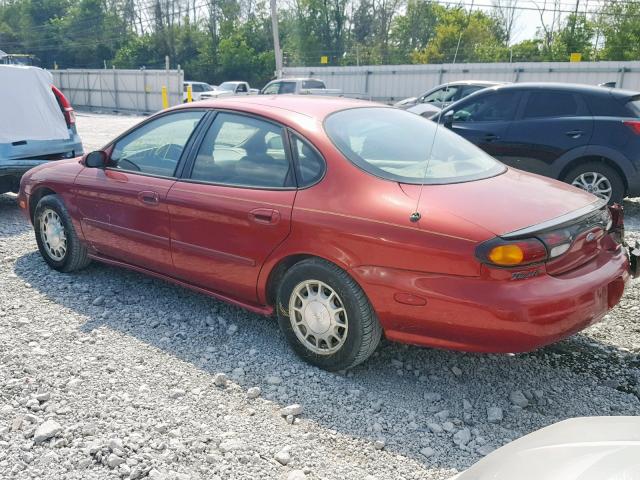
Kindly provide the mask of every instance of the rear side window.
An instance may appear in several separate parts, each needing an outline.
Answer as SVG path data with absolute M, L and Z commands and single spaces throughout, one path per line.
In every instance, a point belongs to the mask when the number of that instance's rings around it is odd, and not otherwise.
M 557 117 L 561 117 L 574 116 L 578 115 L 578 111 L 579 107 L 574 94 L 562 92 L 547 92 L 542 91 L 538 92 L 531 92 L 527 101 L 524 113 L 524 118 Z
M 591 95 L 586 97 L 588 106 L 593 116 L 624 117 L 629 116 L 630 112 L 625 109 L 624 103 L 609 94 L 604 95 Z
M 284 145 L 282 127 L 256 118 L 230 113 L 219 113 L 203 140 L 194 163 L 191 179 L 218 184 L 262 188 L 281 188 L 293 185 L 293 175 Z
M 317 80 L 306 80 L 302 82 L 302 88 L 307 89 L 324 89 L 326 88 L 324 82 Z
M 298 166 L 299 184 L 300 187 L 307 187 L 317 182 L 323 175 L 325 166 L 324 161 L 317 151 L 313 148 L 305 141 L 295 135 L 291 137 L 292 143 Z

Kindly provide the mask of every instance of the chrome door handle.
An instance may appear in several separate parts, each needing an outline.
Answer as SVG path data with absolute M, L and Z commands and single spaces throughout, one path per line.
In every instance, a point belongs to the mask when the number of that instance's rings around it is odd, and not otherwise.
M 159 197 L 157 193 L 153 191 L 141 191 L 138 195 L 138 200 L 143 203 L 149 205 L 157 205 L 159 202 Z
M 581 137 L 584 132 L 581 130 L 572 130 L 565 133 L 565 134 L 570 137 L 576 139 L 580 137 Z

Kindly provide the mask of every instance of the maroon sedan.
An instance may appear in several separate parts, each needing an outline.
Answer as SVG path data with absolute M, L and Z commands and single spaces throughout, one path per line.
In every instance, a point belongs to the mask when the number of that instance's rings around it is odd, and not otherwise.
M 349 368 L 365 360 L 376 348 L 383 332 L 388 339 L 420 345 L 480 352 L 524 352 L 560 340 L 596 322 L 619 301 L 631 272 L 628 254 L 621 245 L 622 215 L 594 196 L 560 182 L 508 168 L 458 136 L 417 115 L 372 103 L 316 97 L 262 96 L 190 104 L 159 113 L 126 132 L 101 150 L 70 161 L 60 161 L 33 169 L 23 179 L 18 203 L 32 222 L 41 254 L 50 267 L 69 273 L 85 266 L 93 259 L 166 279 L 268 316 L 276 312 L 284 335 L 298 354 L 311 363 L 330 370 Z

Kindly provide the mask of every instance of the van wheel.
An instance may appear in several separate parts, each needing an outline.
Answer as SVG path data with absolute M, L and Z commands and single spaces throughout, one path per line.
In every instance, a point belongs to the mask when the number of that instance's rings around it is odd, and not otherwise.
M 573 168 L 564 176 L 563 181 L 577 187 L 589 192 L 605 200 L 610 204 L 617 203 L 622 203 L 625 195 L 625 187 L 623 179 L 616 170 L 603 162 L 592 161 L 584 163 Z
M 369 301 L 360 286 L 345 272 L 335 265 L 320 259 L 307 259 L 296 264 L 286 272 L 279 286 L 277 301 L 277 311 L 280 328 L 294 351 L 305 361 L 326 370 L 333 371 L 348 369 L 364 361 L 373 353 L 380 341 L 382 328 Z
M 70 272 L 84 268 L 90 263 L 86 248 L 79 239 L 75 231 L 69 214 L 61 199 L 58 195 L 48 195 L 40 199 L 36 207 L 33 219 L 34 230 L 39 251 L 49 266 L 59 271 Z

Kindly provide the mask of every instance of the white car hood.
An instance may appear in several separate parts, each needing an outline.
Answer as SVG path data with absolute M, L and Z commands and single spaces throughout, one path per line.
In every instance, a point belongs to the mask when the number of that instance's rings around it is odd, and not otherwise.
M 8 65 L 0 65 L 0 144 L 20 141 L 53 140 L 69 139 L 70 135 L 63 115 L 51 88 L 53 82 L 51 73 L 39 68 Z
M 630 480 L 640 480 L 640 417 L 582 417 L 563 421 L 529 434 L 496 450 L 451 480 Z

